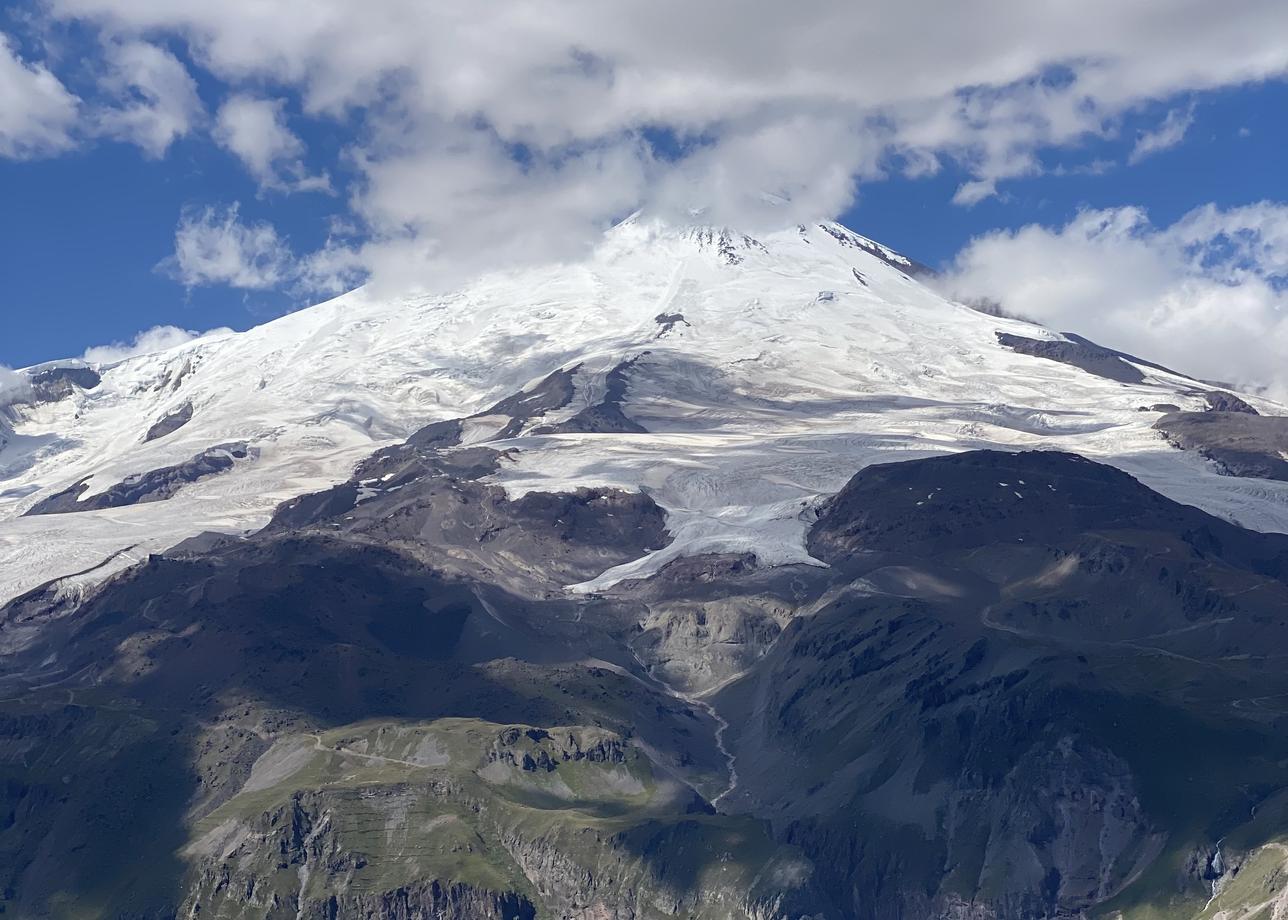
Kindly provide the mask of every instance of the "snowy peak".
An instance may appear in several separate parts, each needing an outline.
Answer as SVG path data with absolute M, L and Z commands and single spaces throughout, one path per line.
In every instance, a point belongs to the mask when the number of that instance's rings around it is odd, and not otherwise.
M 1020 321 L 983 314 L 946 300 L 922 282 L 929 269 L 834 222 L 820 221 L 755 236 L 726 228 L 671 224 L 638 215 L 612 228 L 594 252 L 580 263 L 517 269 L 486 276 L 449 295 L 381 299 L 362 289 L 242 333 L 222 334 L 99 368 L 40 369 L 51 398 L 10 406 L 8 440 L 0 450 L 0 596 L 11 596 L 49 579 L 92 569 L 92 580 L 203 531 L 241 532 L 262 526 L 280 502 L 345 481 L 368 456 L 436 425 L 438 450 L 493 447 L 505 458 L 487 479 L 511 495 L 599 487 L 648 492 L 666 512 L 671 540 L 664 549 L 604 572 L 582 590 L 653 573 L 673 558 L 704 553 L 748 553 L 764 564 L 813 563 L 803 542 L 811 509 L 869 463 L 978 448 L 1057 448 L 1111 462 L 1165 493 L 1251 527 L 1288 531 L 1288 494 L 1283 483 L 1223 477 L 1197 453 L 1173 449 L 1153 424 L 1170 408 L 1207 409 L 1203 385 L 1129 356 L 1086 353 L 1087 345 Z M 245 447 L 235 462 L 209 460 L 229 445 Z M 166 483 L 140 494 L 138 483 Z M 136 496 L 125 505 L 102 496 Z M 61 511 L 31 516 L 37 506 Z

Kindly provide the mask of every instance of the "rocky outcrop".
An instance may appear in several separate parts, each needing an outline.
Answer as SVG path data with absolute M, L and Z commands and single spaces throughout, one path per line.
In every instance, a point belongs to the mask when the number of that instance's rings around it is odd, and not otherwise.
M 143 502 L 163 501 L 171 497 L 184 486 L 232 469 L 236 463 L 254 459 L 258 454 L 257 449 L 241 442 L 209 448 L 181 464 L 160 468 L 130 477 L 92 496 L 83 499 L 79 498 L 88 487 L 88 482 L 84 480 L 66 489 L 42 499 L 25 512 L 26 515 L 60 514 L 122 507 Z
M 42 402 L 55 401 L 79 390 L 92 390 L 101 383 L 101 376 L 92 368 L 81 366 L 54 367 L 37 373 L 31 377 L 31 386 L 36 400 Z
M 533 430 L 533 434 L 588 433 L 645 433 L 646 429 L 625 414 L 622 407 L 626 396 L 631 369 L 649 353 L 645 352 L 613 367 L 606 376 L 604 395 L 598 402 L 584 408 L 567 420 L 550 426 L 542 426 Z
M 487 431 L 487 441 L 516 437 L 532 421 L 567 405 L 575 394 L 574 379 L 579 366 L 556 370 L 528 389 L 512 394 L 486 409 L 465 418 L 437 421 L 423 427 L 411 435 L 407 442 L 408 448 L 423 449 L 443 449 L 461 445 L 468 425 L 472 423 Z
M 1261 416 L 1249 406 L 1245 409 L 1231 408 L 1201 412 L 1170 412 L 1153 425 L 1177 449 L 1195 451 L 1215 463 L 1224 474 L 1288 481 L 1288 417 Z
M 296 914 L 297 920 L 338 920 L 342 918 L 357 920 L 534 920 L 537 914 L 535 906 L 525 896 L 512 892 L 495 892 L 463 884 L 444 884 L 436 880 L 417 882 L 381 893 L 352 892 L 306 902 Z
M 621 738 L 605 733 L 588 733 L 565 729 L 548 730 L 536 728 L 509 727 L 501 732 L 487 755 L 487 762 L 508 764 L 527 772 L 553 772 L 563 763 L 621 764 L 625 762 L 627 747 Z
M 267 918 L 292 918 L 390 920 L 530 920 L 536 916 L 536 907 L 523 893 L 513 890 L 493 891 L 483 885 L 404 873 L 405 881 L 391 885 L 372 884 L 373 859 L 394 855 L 369 853 L 353 847 L 365 838 L 353 822 L 355 810 L 383 820 L 387 828 L 395 829 L 410 792 L 396 788 L 373 791 L 361 809 L 352 791 L 298 793 L 286 805 L 264 814 L 247 827 L 214 832 L 221 852 L 192 854 L 197 858 L 181 916 L 238 917 L 248 908 Z M 452 796 L 456 791 L 445 785 L 425 789 L 430 796 Z M 374 879 L 390 878 L 389 873 L 375 872 Z
M 1208 391 L 1204 395 L 1209 411 L 1216 412 L 1232 412 L 1253 415 L 1259 415 L 1256 409 L 1240 397 L 1226 391 Z
M 1145 375 L 1119 353 L 1097 345 L 1086 340 L 1072 341 L 1067 338 L 1059 340 L 1040 340 L 1008 333 L 998 332 L 997 337 L 999 343 L 1019 353 L 1066 364 L 1103 378 L 1123 383 L 1141 383 Z
M 193 418 L 194 408 L 192 402 L 186 402 L 175 409 L 168 412 L 149 427 L 143 438 L 144 443 L 156 440 L 174 432 L 188 423 Z
M 428 449 L 385 453 L 360 467 L 353 480 L 328 490 L 288 501 L 277 509 L 267 531 L 278 533 L 305 527 L 360 535 L 366 540 L 394 543 L 418 553 L 447 555 L 451 566 L 476 574 L 507 575 L 530 582 L 535 578 L 564 585 L 593 578 L 608 568 L 635 559 L 670 542 L 663 510 L 646 494 L 603 488 L 582 488 L 560 493 L 531 492 L 512 500 L 502 487 L 477 481 L 496 468 L 500 456 L 489 448 L 469 448 L 442 452 Z
M 817 226 L 843 246 L 861 249 L 893 268 L 915 278 L 933 277 L 936 273 L 933 269 L 862 236 L 837 223 L 825 223 Z
M 24 406 L 36 406 L 60 401 L 68 396 L 97 388 L 101 382 L 101 375 L 92 368 L 81 365 L 66 365 L 46 368 L 36 372 L 23 375 L 15 374 L 12 382 L 0 395 L 0 423 L 4 423 L 6 415 L 13 419 L 14 410 Z

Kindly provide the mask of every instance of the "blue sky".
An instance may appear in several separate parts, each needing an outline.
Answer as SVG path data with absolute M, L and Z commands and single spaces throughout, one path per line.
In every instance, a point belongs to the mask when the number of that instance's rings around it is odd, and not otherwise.
M 951 198 L 963 175 L 951 171 L 919 180 L 896 179 L 862 186 L 857 204 L 841 219 L 860 231 L 941 268 L 975 235 L 997 228 L 1014 229 L 1029 223 L 1063 224 L 1080 208 L 1110 208 L 1127 204 L 1144 206 L 1156 222 L 1169 224 L 1196 207 L 1212 202 L 1225 206 L 1288 200 L 1288 83 L 1270 82 L 1194 97 L 1194 122 L 1182 142 L 1130 166 L 1127 162 L 1137 133 L 1157 122 L 1164 114 L 1151 109 L 1126 120 L 1121 137 L 1046 152 L 1047 172 L 1006 182 L 1001 195 L 967 208 L 951 206 Z M 1105 162 L 1104 172 L 1069 173 L 1098 161 Z
M 1016 311 L 1137 346 L 1162 342 L 1184 360 L 1203 356 L 1204 324 L 1218 319 L 1222 291 L 1248 299 L 1245 334 L 1280 335 L 1288 177 L 1281 154 L 1288 142 L 1288 27 L 1281 4 L 1250 2 L 1233 14 L 1183 0 L 1160 4 L 1157 17 L 1094 1 L 1073 18 L 1056 3 L 986 5 L 933 29 L 917 3 L 893 8 L 875 28 L 841 3 L 822 3 L 804 18 L 771 4 L 742 5 L 736 27 L 680 4 L 623 3 L 613 11 L 572 3 L 565 22 L 534 23 L 514 1 L 484 13 L 383 0 L 364 9 L 326 0 L 302 26 L 294 3 L 56 0 L 8 7 L 0 16 L 0 244 L 7 280 L 0 298 L 0 365 L 20 366 L 81 353 L 157 326 L 246 328 L 370 278 L 398 286 L 430 285 L 496 265 L 575 254 L 608 220 L 639 207 L 680 212 L 699 206 L 721 222 L 761 226 L 767 217 L 746 202 L 762 191 L 781 192 L 794 202 L 785 219 L 830 215 L 945 272 L 962 294 L 1017 301 Z M 1126 292 L 1133 314 L 1074 299 L 1031 270 L 1097 272 L 1096 247 L 1131 252 L 1150 284 Z M 894 48 L 913 24 L 920 41 Z M 1084 289 L 1096 292 L 1114 280 L 1090 278 Z

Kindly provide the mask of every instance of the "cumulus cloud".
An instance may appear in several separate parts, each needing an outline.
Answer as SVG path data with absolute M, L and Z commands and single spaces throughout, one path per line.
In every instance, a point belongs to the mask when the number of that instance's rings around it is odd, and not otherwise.
M 1197 0 L 1123 4 L 1121 0 L 885 3 L 858 13 L 851 2 L 821 0 L 806 7 L 769 0 L 575 0 L 537 9 L 526 0 L 468 4 L 389 0 L 363 5 L 344 0 L 50 0 L 52 15 L 89 23 L 120 40 L 181 42 L 192 60 L 238 99 L 268 86 L 298 103 L 301 117 L 344 128 L 357 179 L 346 190 L 365 237 L 346 251 L 368 271 L 437 275 L 478 258 L 481 241 L 498 261 L 577 251 L 608 221 L 635 207 L 702 212 L 707 221 L 741 226 L 766 219 L 766 201 L 788 201 L 777 213 L 784 221 L 807 209 L 822 217 L 845 210 L 859 185 L 892 170 L 924 175 L 952 162 L 970 174 L 955 199 L 966 206 L 998 192 L 1007 180 L 1042 170 L 1042 151 L 1118 134 L 1129 112 L 1206 90 L 1284 76 L 1288 66 L 1288 6 L 1280 0 L 1248 0 L 1233 7 Z M 231 112 L 218 134 L 262 183 L 299 181 L 293 170 L 303 156 L 274 102 Z
M 48 155 L 68 149 L 74 142 L 72 133 L 78 114 L 78 101 L 44 65 L 23 61 L 17 54 L 8 36 L 0 32 L 0 157 L 23 158 Z
M 218 111 L 214 135 L 217 142 L 238 157 L 262 188 L 325 191 L 330 189 L 329 181 L 325 175 L 310 175 L 303 164 L 304 142 L 289 128 L 284 113 L 285 99 L 269 100 L 245 94 L 237 94 L 225 101 Z
M 1161 124 L 1152 131 L 1142 132 L 1128 157 L 1128 162 L 1133 165 L 1154 154 L 1177 146 L 1183 141 L 1194 120 L 1194 108 L 1174 109 L 1169 112 Z
M 1110 346 L 1156 360 L 1190 374 L 1268 390 L 1278 398 L 1288 397 L 1288 274 L 1288 205 L 1265 202 L 1226 210 L 1210 205 L 1195 209 L 1169 226 L 1157 227 L 1142 208 L 1084 211 L 1062 227 L 1027 226 L 1015 231 L 999 231 L 974 239 L 960 254 L 943 284 L 959 298 L 990 298 L 1008 310 L 1057 329 L 1077 332 Z
M 238 203 L 225 208 L 207 208 L 184 213 L 176 230 L 174 254 L 157 267 L 188 287 L 221 283 L 239 289 L 259 290 L 272 288 L 292 278 L 295 273 L 293 256 L 287 244 L 268 222 L 245 223 L 240 218 Z
M 201 119 L 204 113 L 195 82 L 181 61 L 166 49 L 143 41 L 112 41 L 108 46 L 105 55 L 107 70 L 101 81 L 102 87 L 116 99 L 116 103 L 98 111 L 96 118 L 98 131 L 106 136 L 136 144 L 150 157 L 162 157 L 173 142 L 191 131 Z
M 969 207 L 995 195 L 996 195 L 996 179 L 981 179 L 967 182 L 962 184 L 953 195 L 952 202 L 958 205 Z
M 97 364 L 109 364 L 139 355 L 159 352 L 203 338 L 231 332 L 231 330 L 223 328 L 200 332 L 184 329 L 171 325 L 157 325 L 138 333 L 130 342 L 114 342 L 108 345 L 90 347 L 83 354 L 83 360 Z

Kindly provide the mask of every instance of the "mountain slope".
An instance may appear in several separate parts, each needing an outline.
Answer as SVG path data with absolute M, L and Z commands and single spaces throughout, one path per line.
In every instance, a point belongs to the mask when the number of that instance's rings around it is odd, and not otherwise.
M 22 410 L 17 441 L 0 452 L 0 596 L 12 596 L 52 577 L 85 570 L 124 550 L 97 577 L 203 530 L 241 531 L 262 525 L 280 500 L 345 479 L 359 459 L 435 420 L 467 418 L 466 444 L 506 437 L 514 451 L 493 478 L 511 491 L 584 485 L 648 488 L 667 512 L 676 539 L 668 550 L 631 571 L 653 571 L 676 554 L 747 550 L 767 562 L 806 561 L 798 509 L 838 489 L 855 469 L 899 450 L 911 457 L 974 447 L 1059 447 L 1119 465 L 1165 493 L 1257 529 L 1288 530 L 1288 485 L 1222 477 L 1198 456 L 1174 451 L 1150 426 L 1165 413 L 1138 410 L 1161 404 L 1203 409 L 1206 386 L 1145 365 L 1139 383 L 1124 384 L 1002 345 L 997 333 L 1051 340 L 1051 332 L 954 306 L 905 274 L 899 257 L 831 223 L 756 239 L 632 220 L 615 228 L 586 262 L 492 276 L 449 296 L 380 301 L 360 291 L 243 333 L 219 336 L 101 369 L 102 383 Z M 259 456 L 221 475 L 203 477 L 167 500 L 63 519 L 25 520 L 21 516 L 45 498 L 83 483 L 82 502 L 137 476 L 191 462 L 205 451 L 230 444 L 250 444 Z M 568 402 L 506 431 L 507 416 L 476 415 L 560 370 L 571 374 Z M 616 409 L 632 428 L 594 421 L 614 379 L 620 391 Z M 167 418 L 166 434 L 147 438 Z
M 919 266 L 832 223 L 763 237 L 631 220 L 615 228 L 587 261 L 489 277 L 450 297 L 380 301 L 362 291 L 258 328 L 99 368 L 32 368 L 32 391 L 5 408 L 14 434 L 1 450 L 0 905 L 19 917 L 141 917 L 1022 918 L 1068 915 L 1226 917 L 1276 910 L 1288 830 L 1283 660 L 1288 653 L 1288 485 L 1212 459 L 1214 429 L 1240 432 L 1239 452 L 1272 450 L 1278 409 L 1086 342 L 948 303 L 918 281 Z M 1176 410 L 1217 420 L 1181 443 Z

